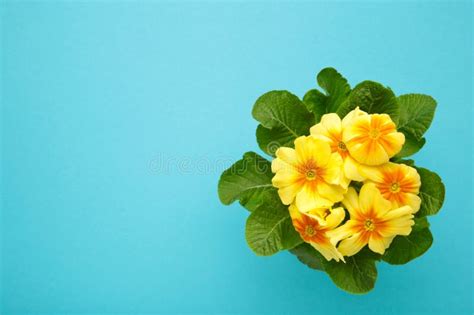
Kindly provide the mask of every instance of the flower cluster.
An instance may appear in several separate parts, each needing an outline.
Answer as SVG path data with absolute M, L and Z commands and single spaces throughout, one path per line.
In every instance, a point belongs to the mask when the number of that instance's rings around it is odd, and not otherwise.
M 344 261 L 344 256 L 356 255 L 366 245 L 375 253 L 383 254 L 397 235 L 410 235 L 414 222 L 414 215 L 420 208 L 421 198 L 418 196 L 421 184 L 420 177 L 415 168 L 402 164 L 397 164 L 389 161 L 404 147 L 405 135 L 397 130 L 396 125 L 388 114 L 368 114 L 357 107 L 342 119 L 335 113 L 324 114 L 319 123 L 310 128 L 310 136 L 300 136 L 294 140 L 294 148 L 281 147 L 275 152 L 276 157 L 272 162 L 271 166 L 274 176 L 271 183 L 278 189 L 278 194 L 283 204 L 288 206 L 293 225 L 304 241 L 310 244 L 328 260 Z
M 418 165 L 410 157 L 421 150 L 427 141 L 424 136 L 434 117 L 437 104 L 431 96 L 423 94 L 403 94 L 398 96 L 389 88 L 377 82 L 366 80 L 351 87 L 346 79 L 333 68 L 324 68 L 318 74 L 316 80 L 320 88 L 311 88 L 301 98 L 285 90 L 270 91 L 260 96 L 253 106 L 252 115 L 258 122 L 256 137 L 259 148 L 270 157 L 271 161 L 251 150 L 221 174 L 218 185 L 219 199 L 227 206 L 237 201 L 249 212 L 245 227 L 245 238 L 250 249 L 257 255 L 268 256 L 287 250 L 301 262 L 311 268 L 326 273 L 339 288 L 352 293 L 366 293 L 374 288 L 377 276 L 377 264 L 381 262 L 396 265 L 405 264 L 421 256 L 431 247 L 433 240 L 428 217 L 437 214 L 442 207 L 445 196 L 445 188 L 440 176 L 434 172 Z

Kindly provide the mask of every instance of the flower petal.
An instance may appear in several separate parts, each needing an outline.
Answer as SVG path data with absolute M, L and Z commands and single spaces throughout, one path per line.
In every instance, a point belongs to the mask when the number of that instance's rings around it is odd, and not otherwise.
M 309 211 L 316 208 L 326 207 L 330 207 L 333 203 L 331 201 L 324 198 L 319 195 L 312 185 L 304 185 L 302 190 L 297 193 L 296 198 L 296 205 L 300 211 L 305 212 Z
M 350 123 L 351 124 L 354 119 L 360 116 L 368 115 L 367 113 L 359 109 L 361 108 L 357 107 L 355 109 L 350 112 L 343 118 L 341 123 L 343 128 L 347 127 Z
M 341 133 L 342 130 L 341 121 L 340 117 L 335 113 L 329 113 L 329 114 L 322 115 L 320 124 L 323 125 L 328 132 L 334 134 Z
M 300 163 L 305 163 L 309 161 L 315 161 L 319 167 L 325 166 L 328 162 L 331 156 L 331 152 L 330 145 L 326 142 L 320 139 L 309 136 L 307 137 L 303 136 L 299 137 L 295 140 L 295 148 L 298 159 Z
M 276 157 L 289 164 L 294 166 L 298 164 L 298 161 L 295 149 L 286 147 L 279 147 L 275 153 Z
M 421 198 L 418 196 L 414 194 L 410 193 L 406 193 L 404 197 L 405 198 L 407 199 L 407 203 L 405 203 L 413 209 L 413 213 L 415 213 L 420 209 L 421 203 Z
M 333 230 L 331 230 L 325 233 L 330 237 L 332 244 L 336 244 L 340 241 L 360 232 L 360 230 L 358 222 L 354 220 L 350 219 L 350 220 L 346 221 L 343 225 Z
M 358 181 L 362 181 L 365 179 L 361 174 L 359 170 L 360 164 L 356 161 L 350 156 L 347 156 L 344 161 L 344 172 L 346 177 L 352 180 Z
M 359 198 L 360 208 L 362 213 L 367 214 L 372 210 L 376 212 L 378 216 L 382 216 L 386 214 L 391 208 L 391 202 L 390 202 L 382 197 L 379 191 L 374 184 L 370 183 L 366 183 L 368 184 L 364 184 L 360 191 Z
M 332 153 L 328 162 L 325 167 L 322 177 L 327 183 L 338 185 L 340 183 L 342 172 L 341 173 L 341 168 L 343 164 L 342 158 L 339 153 Z
M 349 212 L 350 216 L 354 219 L 359 217 L 360 215 L 360 211 L 359 198 L 356 191 L 353 187 L 349 187 L 348 191 L 347 192 L 344 196 L 344 198 L 342 202 L 343 204 Z
M 282 169 L 277 172 L 272 179 L 272 182 L 273 186 L 279 188 L 295 184 L 303 180 L 304 178 L 302 174 L 291 168 L 287 168 L 289 169 Z
M 286 205 L 290 205 L 294 200 L 296 196 L 301 190 L 303 187 L 301 184 L 297 183 L 278 189 L 278 193 L 283 204 Z
M 385 238 L 381 236 L 376 233 L 371 233 L 371 235 L 369 239 L 369 243 L 368 244 L 371 251 L 372 249 L 372 251 L 383 255 L 385 251 L 386 247 L 384 246 L 386 245 Z
M 333 208 L 330 213 L 326 218 L 326 223 L 325 227 L 329 229 L 332 229 L 336 227 L 344 220 L 345 216 L 345 212 L 343 208 L 341 207 L 336 207 L 338 208 Z
M 312 242 L 310 243 L 317 251 L 323 255 L 325 259 L 329 261 L 332 259 L 336 260 L 334 261 L 338 261 L 340 260 L 344 261 L 344 259 L 341 253 L 337 250 L 335 246 L 328 241 L 329 242 L 322 243 L 318 243 Z
M 334 185 L 330 185 L 324 182 L 320 182 L 317 186 L 317 190 L 319 195 L 323 198 L 329 200 L 333 203 L 341 201 L 343 199 L 345 190 L 342 187 Z
M 346 239 L 342 240 L 338 247 L 339 252 L 344 256 L 350 256 L 354 255 L 360 251 L 368 242 L 368 237 L 367 233 L 365 233 L 361 232 L 353 235 L 350 237 Z

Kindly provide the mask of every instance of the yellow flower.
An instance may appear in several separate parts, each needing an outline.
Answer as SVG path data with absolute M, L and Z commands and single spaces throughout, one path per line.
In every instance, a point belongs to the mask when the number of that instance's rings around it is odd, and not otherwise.
M 355 117 L 347 127 L 343 130 L 343 140 L 351 156 L 361 164 L 372 165 L 380 165 L 388 162 L 388 160 L 400 151 L 405 141 L 404 135 L 396 130 L 396 126 L 388 114 L 372 114 Z
M 420 209 L 421 199 L 418 195 L 421 184 L 420 177 L 415 169 L 404 164 L 397 164 L 389 162 L 381 166 L 375 167 L 361 167 L 360 172 L 367 178 L 367 182 L 373 182 L 384 198 L 388 200 L 392 203 L 392 207 L 397 208 L 406 205 L 410 206 L 416 213 Z
M 362 181 L 364 178 L 360 176 L 358 171 L 359 165 L 350 155 L 345 144 L 342 139 L 343 130 L 346 128 L 355 117 L 363 116 L 368 114 L 362 111 L 358 107 L 349 113 L 341 120 L 337 114 L 333 113 L 323 115 L 320 122 L 310 129 L 311 135 L 316 138 L 323 140 L 329 143 L 332 151 L 339 153 L 343 160 L 343 174 L 341 178 L 341 185 L 346 188 L 347 188 L 351 180 Z
M 321 140 L 310 137 L 301 136 L 295 140 L 295 149 L 283 147 L 279 148 L 276 152 L 276 158 L 272 162 L 272 171 L 277 174 L 272 179 L 273 184 L 278 190 L 279 196 L 284 204 L 288 205 L 295 201 L 296 205 L 301 211 L 306 212 L 312 209 L 331 206 L 335 203 L 342 200 L 345 189 L 339 186 L 342 160 L 338 153 L 332 153 L 329 144 Z
M 338 246 L 339 252 L 345 256 L 351 256 L 357 253 L 367 244 L 372 251 L 381 254 L 385 252 L 396 235 L 409 235 L 414 224 L 413 217 L 413 209 L 409 206 L 404 206 L 399 208 L 393 209 L 390 202 L 384 199 L 376 187 L 372 184 L 364 184 L 358 196 L 355 190 L 351 187 L 345 197 L 343 203 L 350 215 L 350 219 L 342 226 L 329 233 L 333 245 L 342 240 Z
M 340 224 L 344 218 L 346 212 L 341 207 L 330 210 L 331 209 L 325 209 L 324 217 L 314 218 L 319 214 L 308 215 L 310 214 L 300 212 L 295 205 L 291 205 L 289 209 L 293 224 L 296 230 L 300 235 L 303 240 L 311 245 L 328 260 L 334 259 L 335 261 L 344 260 L 343 256 L 338 251 L 328 236 L 327 233 L 332 230 Z

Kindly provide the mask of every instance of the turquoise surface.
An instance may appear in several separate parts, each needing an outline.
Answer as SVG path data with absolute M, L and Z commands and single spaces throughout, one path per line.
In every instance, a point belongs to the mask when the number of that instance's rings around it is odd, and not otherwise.
M 1 98 L 2 184 L 0 314 L 43 313 L 203 313 L 434 314 L 472 314 L 472 53 L 472 2 L 294 2 L 183 2 L 35 1 L 2 1 L 1 6 Z M 287 252 L 268 258 L 256 257 L 245 244 L 244 229 L 247 212 L 237 204 L 227 207 L 219 203 L 216 190 L 219 173 L 248 150 L 259 151 L 255 141 L 256 123 L 249 114 L 256 97 L 271 89 L 287 89 L 298 95 L 315 86 L 315 74 L 325 66 L 333 66 L 347 77 L 352 86 L 366 78 L 382 82 L 399 94 L 414 92 L 432 95 L 438 102 L 438 109 L 424 148 L 416 157 L 417 163 L 440 173 L 447 187 L 446 202 L 440 214 L 430 220 L 435 240 L 427 255 L 399 268 L 379 263 L 379 276 L 375 290 L 365 296 L 353 296 L 337 289 L 325 275 L 308 269 Z

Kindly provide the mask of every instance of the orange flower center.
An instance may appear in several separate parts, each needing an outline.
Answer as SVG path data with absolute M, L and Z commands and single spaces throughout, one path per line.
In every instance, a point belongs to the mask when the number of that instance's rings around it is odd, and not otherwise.
M 343 151 L 347 151 L 347 148 L 344 142 L 340 141 L 339 140 L 338 146 L 337 144 L 339 150 Z
M 379 138 L 381 133 L 380 132 L 378 129 L 371 129 L 369 132 L 369 137 L 375 140 L 375 139 Z
M 397 182 L 395 182 L 391 184 L 390 188 L 391 192 L 395 193 L 400 191 L 400 184 Z
M 313 237 L 316 233 L 316 231 L 312 225 L 307 225 L 305 228 L 305 234 L 310 237 Z
M 310 169 L 306 171 L 306 179 L 310 181 L 315 180 L 317 176 L 317 170 L 315 169 Z
M 364 223 L 364 228 L 368 231 L 373 231 L 375 229 L 375 225 L 372 219 L 366 219 Z

